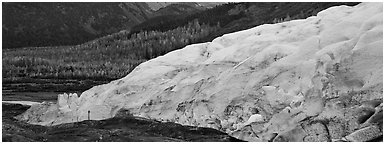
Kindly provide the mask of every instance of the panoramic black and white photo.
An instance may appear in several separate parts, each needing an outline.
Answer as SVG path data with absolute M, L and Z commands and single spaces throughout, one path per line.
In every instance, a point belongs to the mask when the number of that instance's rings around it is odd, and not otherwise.
M 9 2 L 2 2 L 2 142 L 383 142 L 383 2 L 193 2 Z

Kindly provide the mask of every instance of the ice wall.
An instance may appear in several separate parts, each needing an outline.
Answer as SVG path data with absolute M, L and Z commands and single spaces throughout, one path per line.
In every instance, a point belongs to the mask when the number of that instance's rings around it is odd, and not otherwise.
M 382 124 L 382 104 L 383 44 L 382 3 L 363 3 L 353 7 L 343 6 L 333 7 L 321 12 L 316 16 L 301 20 L 295 20 L 283 23 L 262 25 L 254 28 L 225 35 L 207 43 L 190 45 L 182 49 L 174 51 L 141 64 L 135 70 L 125 77 L 107 84 L 94 87 L 82 93 L 79 98 L 72 96 L 63 95 L 59 96 L 57 104 L 44 104 L 33 107 L 17 118 L 33 124 L 48 125 L 54 125 L 90 119 L 99 120 L 113 117 L 121 109 L 127 110 L 134 115 L 166 121 L 171 121 L 187 125 L 191 125 L 209 127 L 221 130 L 243 140 L 254 141 L 354 141 L 373 139 L 379 136 L 365 134 L 382 132 L 382 126 L 378 124 L 380 119 Z M 266 122 L 261 124 L 254 124 L 239 131 L 233 131 L 250 117 L 250 108 L 258 108 L 266 118 Z M 369 106 L 363 103 L 377 103 Z

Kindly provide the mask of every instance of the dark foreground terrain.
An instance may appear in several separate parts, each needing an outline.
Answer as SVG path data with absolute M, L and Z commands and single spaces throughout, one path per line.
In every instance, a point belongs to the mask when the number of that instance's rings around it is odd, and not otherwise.
M 184 126 L 179 124 L 168 122 L 165 123 L 147 119 L 125 115 L 109 119 L 98 121 L 93 121 L 93 120 L 47 127 L 43 126 L 29 124 L 15 120 L 13 117 L 23 112 L 30 107 L 17 104 L 8 104 L 2 103 L 2 142 L 17 142 L 26 141 L 31 142 L 36 141 L 59 142 L 79 141 L 80 142 L 94 142 L 98 141 L 107 142 L 163 142 L 200 141 L 213 141 L 222 142 L 241 141 L 229 136 L 225 133 L 213 129 L 207 128 Z

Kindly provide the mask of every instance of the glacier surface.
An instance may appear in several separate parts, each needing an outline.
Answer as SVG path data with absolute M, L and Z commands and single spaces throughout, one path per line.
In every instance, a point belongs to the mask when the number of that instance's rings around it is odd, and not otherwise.
M 123 78 L 104 85 L 96 86 L 82 93 L 80 97 L 75 94 L 60 94 L 57 103 L 45 103 L 33 106 L 17 118 L 32 124 L 51 125 L 81 121 L 89 119 L 98 120 L 114 117 L 122 109 L 127 110 L 134 115 L 164 121 L 169 121 L 189 125 L 208 127 L 221 130 L 237 138 L 249 141 L 332 141 L 342 139 L 349 141 L 360 141 L 364 135 L 366 139 L 375 139 L 375 135 L 358 134 L 357 129 L 366 129 L 370 132 L 382 131 L 382 126 L 378 126 L 374 117 L 381 115 L 382 122 L 383 36 L 383 12 L 382 3 L 362 3 L 354 7 L 344 6 L 332 7 L 306 19 L 273 24 L 266 24 L 246 30 L 224 35 L 215 39 L 211 42 L 189 45 L 182 49 L 174 51 L 141 64 L 127 76 Z M 264 123 L 254 124 L 239 131 L 233 131 L 251 117 L 251 108 L 257 108 L 266 119 Z M 367 110 L 371 115 L 357 114 L 357 112 Z

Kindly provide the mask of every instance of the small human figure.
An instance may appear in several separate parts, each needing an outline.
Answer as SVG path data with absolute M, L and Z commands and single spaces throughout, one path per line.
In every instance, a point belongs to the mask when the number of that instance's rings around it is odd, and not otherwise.
M 288 106 L 286 107 L 281 111 L 283 111 L 287 113 L 291 113 L 291 107 Z
M 90 120 L 90 110 L 88 110 L 88 120 Z

